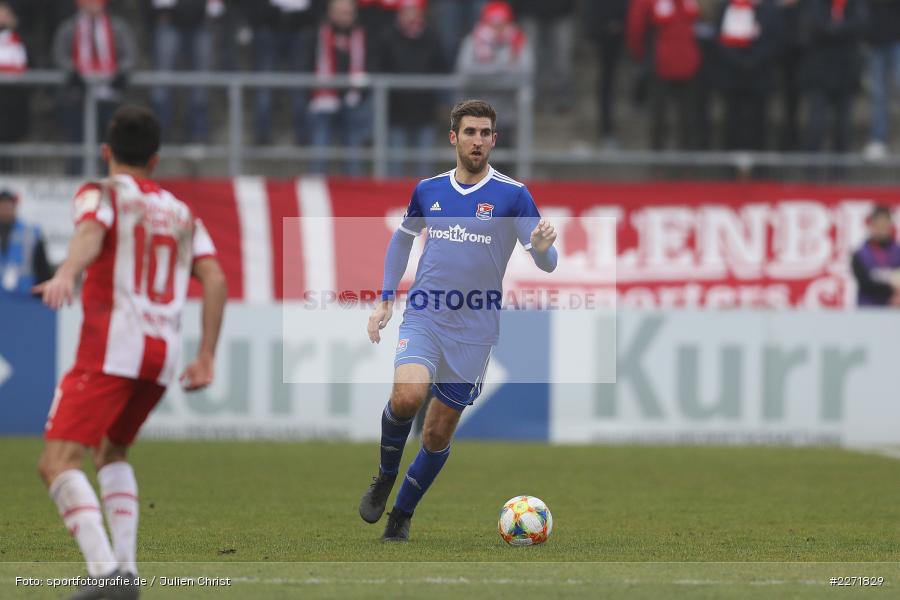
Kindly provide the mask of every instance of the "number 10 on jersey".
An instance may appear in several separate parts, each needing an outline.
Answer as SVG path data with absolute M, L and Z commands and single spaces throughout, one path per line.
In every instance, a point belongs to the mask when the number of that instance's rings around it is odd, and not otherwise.
M 177 258 L 177 242 L 171 235 L 151 234 L 148 243 L 146 228 L 141 224 L 137 224 L 134 229 L 135 264 L 134 269 L 134 293 L 138 296 L 146 296 L 150 302 L 157 304 L 169 304 L 174 298 L 174 288 L 175 266 Z

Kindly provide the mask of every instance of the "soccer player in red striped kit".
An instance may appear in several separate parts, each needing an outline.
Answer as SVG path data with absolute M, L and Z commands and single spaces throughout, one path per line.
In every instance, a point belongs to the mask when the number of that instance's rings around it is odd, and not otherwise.
M 134 473 L 126 455 L 138 432 L 174 377 L 181 345 L 180 322 L 190 277 L 198 278 L 203 288 L 202 337 L 198 354 L 179 378 L 186 390 L 198 390 L 212 383 L 214 355 L 224 311 L 226 285 L 211 238 L 187 205 L 149 179 L 159 159 L 160 125 L 147 109 L 125 106 L 117 112 L 110 123 L 102 153 L 109 167 L 109 178 L 85 184 L 75 196 L 75 231 L 66 259 L 52 279 L 34 288 L 54 310 L 73 300 L 76 278 L 84 271 L 82 298 L 84 316 L 75 366 L 60 380 L 45 429 L 45 446 L 38 468 L 65 524 L 81 548 L 91 578 L 104 579 L 81 586 L 72 599 L 138 597 L 136 551 L 138 516 L 138 491 Z M 97 472 L 103 506 L 82 469 L 84 455 L 90 447 Z M 107 519 L 111 541 L 104 526 L 103 511 Z

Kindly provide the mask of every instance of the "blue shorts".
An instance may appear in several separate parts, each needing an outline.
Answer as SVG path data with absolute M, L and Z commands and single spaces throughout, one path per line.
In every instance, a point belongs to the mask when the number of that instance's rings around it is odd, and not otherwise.
M 420 364 L 428 368 L 431 375 L 433 395 L 446 405 L 461 412 L 466 406 L 473 404 L 476 398 L 480 395 L 492 347 L 488 345 L 469 344 L 450 339 L 424 328 L 409 326 L 402 324 L 400 328 L 394 363 L 395 368 L 402 364 Z

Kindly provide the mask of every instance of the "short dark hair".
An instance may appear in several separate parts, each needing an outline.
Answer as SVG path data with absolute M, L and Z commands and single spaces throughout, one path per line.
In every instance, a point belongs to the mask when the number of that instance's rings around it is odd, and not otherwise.
M 129 166 L 144 167 L 158 151 L 160 146 L 161 130 L 159 122 L 155 116 L 148 108 L 132 105 L 126 105 L 118 109 L 113 116 L 107 128 L 106 140 L 116 161 Z
M 17 203 L 18 197 L 16 193 L 8 189 L 2 189 L 0 192 L 0 201 L 9 201 Z M 0 5 L 4 4 L 0 1 Z
M 496 123 L 497 117 L 495 109 L 489 103 L 482 100 L 472 99 L 462 101 L 455 105 L 451 111 L 450 120 L 450 126 L 451 130 L 458 134 L 463 117 L 467 116 L 483 118 L 490 118 L 492 129 L 496 129 Z
M 892 220 L 892 214 L 891 210 L 887 205 L 879 204 L 880 205 L 875 205 L 869 215 L 869 221 L 872 221 L 880 217 L 885 217 Z

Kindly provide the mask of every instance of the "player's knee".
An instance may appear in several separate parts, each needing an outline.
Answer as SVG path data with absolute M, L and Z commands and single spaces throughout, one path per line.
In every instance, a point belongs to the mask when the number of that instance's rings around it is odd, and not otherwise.
M 72 468 L 77 468 L 77 464 L 72 460 L 68 460 L 63 456 L 45 451 L 41 456 L 38 462 L 37 470 L 40 477 L 48 487 L 56 478 L 61 473 Z
M 51 461 L 46 454 L 42 454 L 37 464 L 37 473 L 47 486 L 52 482 L 51 474 L 52 476 L 55 470 Z
M 398 418 L 405 419 L 412 418 L 417 413 L 423 402 L 425 397 L 426 391 L 419 386 L 411 384 L 404 384 L 402 385 L 395 385 L 390 398 L 391 410 Z
M 450 444 L 452 436 L 452 432 L 445 430 L 439 423 L 426 423 L 422 434 L 423 446 L 430 452 L 438 452 L 445 449 Z

